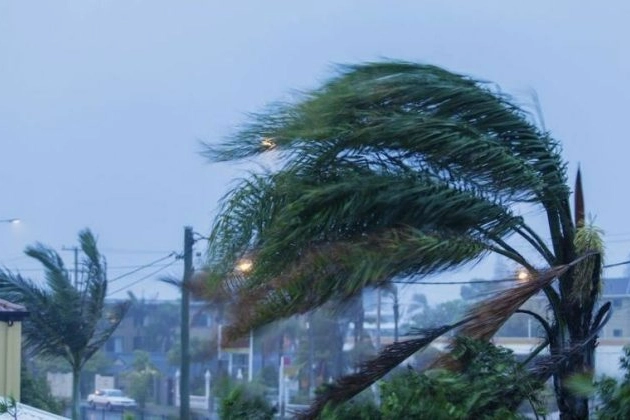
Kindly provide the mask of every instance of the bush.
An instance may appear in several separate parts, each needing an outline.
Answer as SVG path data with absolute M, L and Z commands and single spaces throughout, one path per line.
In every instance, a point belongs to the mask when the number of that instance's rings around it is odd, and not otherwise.
M 232 388 L 226 396 L 222 398 L 219 410 L 219 415 L 222 420 L 238 420 L 242 419 L 255 420 L 272 420 L 276 410 L 264 397 L 263 392 L 255 387 L 238 384 Z
M 397 420 L 411 418 L 446 420 L 469 419 L 517 419 L 522 417 L 515 413 L 520 401 L 531 400 L 537 413 L 543 410 L 538 400 L 540 384 L 532 379 L 518 363 L 510 350 L 495 347 L 491 344 L 461 338 L 457 340 L 452 354 L 463 368 L 457 372 L 439 369 L 419 373 L 412 369 L 402 369 L 380 383 L 381 402 L 378 408 L 370 394 L 335 407 L 327 407 L 321 417 L 327 420 L 363 419 L 388 420 Z
M 596 392 L 600 403 L 595 413 L 595 418 L 608 420 L 625 419 L 630 418 L 630 347 L 626 346 L 624 349 L 624 355 L 620 361 L 620 367 L 624 374 L 624 378 L 619 382 L 613 378 L 608 377 L 604 377 L 595 384 Z
M 338 406 L 334 407 L 327 406 L 323 411 L 321 416 L 322 420 L 380 420 L 381 416 L 379 408 L 374 400 L 374 395 L 370 392 L 367 391 L 360 394 L 351 400 Z

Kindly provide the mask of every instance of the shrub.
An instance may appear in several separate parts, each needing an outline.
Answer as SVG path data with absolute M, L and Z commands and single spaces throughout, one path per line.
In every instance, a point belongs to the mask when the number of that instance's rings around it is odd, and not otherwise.
M 232 388 L 226 396 L 222 398 L 219 410 L 219 415 L 222 420 L 238 420 L 242 419 L 255 420 L 272 420 L 276 411 L 266 399 L 260 389 L 242 384 L 238 384 Z

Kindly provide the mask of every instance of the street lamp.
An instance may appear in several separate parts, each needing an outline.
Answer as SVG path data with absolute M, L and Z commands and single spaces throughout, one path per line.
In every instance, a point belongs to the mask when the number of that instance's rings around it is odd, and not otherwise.
M 16 224 L 20 223 L 20 219 L 18 218 L 12 218 L 8 219 L 0 219 L 0 223 L 5 223 Z
M 522 283 L 530 281 L 532 276 L 528 270 L 524 268 L 521 268 L 517 270 L 517 282 Z

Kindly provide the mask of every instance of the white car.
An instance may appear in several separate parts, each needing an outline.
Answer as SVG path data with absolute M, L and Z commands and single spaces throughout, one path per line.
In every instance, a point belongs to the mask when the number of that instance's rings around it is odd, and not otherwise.
M 124 395 L 122 391 L 118 389 L 99 389 L 92 394 L 88 395 L 87 402 L 93 408 L 100 406 L 108 410 L 116 409 L 135 408 L 137 404 L 135 400 Z

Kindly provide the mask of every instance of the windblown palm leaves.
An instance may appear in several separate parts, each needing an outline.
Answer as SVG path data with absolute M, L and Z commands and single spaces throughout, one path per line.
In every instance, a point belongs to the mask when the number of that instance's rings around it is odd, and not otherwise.
M 78 285 L 74 283 L 60 256 L 53 250 L 41 244 L 29 247 L 25 251 L 27 255 L 39 261 L 44 267 L 45 285 L 41 285 L 18 274 L 0 269 L 0 296 L 4 299 L 26 306 L 30 316 L 22 323 L 26 347 L 34 354 L 44 357 L 65 359 L 77 377 L 83 366 L 104 344 L 120 323 L 128 308 L 128 302 L 118 304 L 105 311 L 105 298 L 107 290 L 107 282 L 103 258 L 98 251 L 95 238 L 88 229 L 79 233 L 80 246 L 84 256 L 81 268 L 82 276 Z M 78 409 L 78 394 L 72 397 Z
M 365 287 L 383 284 L 397 277 L 430 274 L 470 262 L 489 252 L 501 253 L 532 269 L 524 257 L 502 240 L 512 233 L 524 237 L 551 264 L 556 262 L 552 251 L 514 212 L 515 204 L 533 201 L 554 209 L 554 223 L 571 223 L 564 204 L 568 198 L 564 167 L 556 142 L 537 129 L 507 97 L 476 81 L 435 67 L 405 63 L 379 63 L 344 68 L 341 75 L 296 105 L 276 106 L 267 114 L 260 115 L 233 140 L 207 152 L 214 160 L 226 160 L 260 154 L 272 140 L 284 166 L 279 170 L 250 177 L 229 193 L 213 231 L 210 254 L 220 279 L 229 272 L 240 257 L 251 254 L 255 256 L 255 267 L 236 294 L 252 311 L 231 327 L 234 335 L 277 318 L 310 310 L 328 300 L 352 296 Z
M 555 314 L 557 354 L 588 336 L 602 261 L 595 253 L 582 263 L 587 283 L 580 299 L 567 298 L 574 291 L 574 261 L 593 247 L 575 247 L 576 223 L 571 214 L 566 174 L 558 143 L 532 123 L 528 115 L 492 85 L 433 66 L 398 62 L 385 62 L 343 67 L 338 75 L 319 89 L 304 95 L 296 104 L 276 105 L 256 116 L 235 137 L 218 146 L 208 146 L 207 156 L 216 162 L 256 156 L 273 149 L 279 168 L 252 175 L 226 195 L 211 236 L 209 256 L 214 287 L 233 297 L 238 313 L 228 331 L 233 337 L 277 319 L 311 310 L 328 301 L 346 300 L 367 287 L 382 286 L 404 277 L 420 282 L 422 277 L 476 261 L 492 252 L 506 257 L 534 273 L 560 266 L 571 267 L 557 272 L 560 287 L 543 286 Z M 546 217 L 549 230 L 538 235 L 518 212 L 518 205 L 537 206 Z M 253 269 L 245 277 L 234 271 L 237 261 L 245 256 L 254 260 Z M 515 249 L 507 239 L 510 235 L 524 239 L 525 249 Z M 499 326 L 488 326 L 488 334 Z

